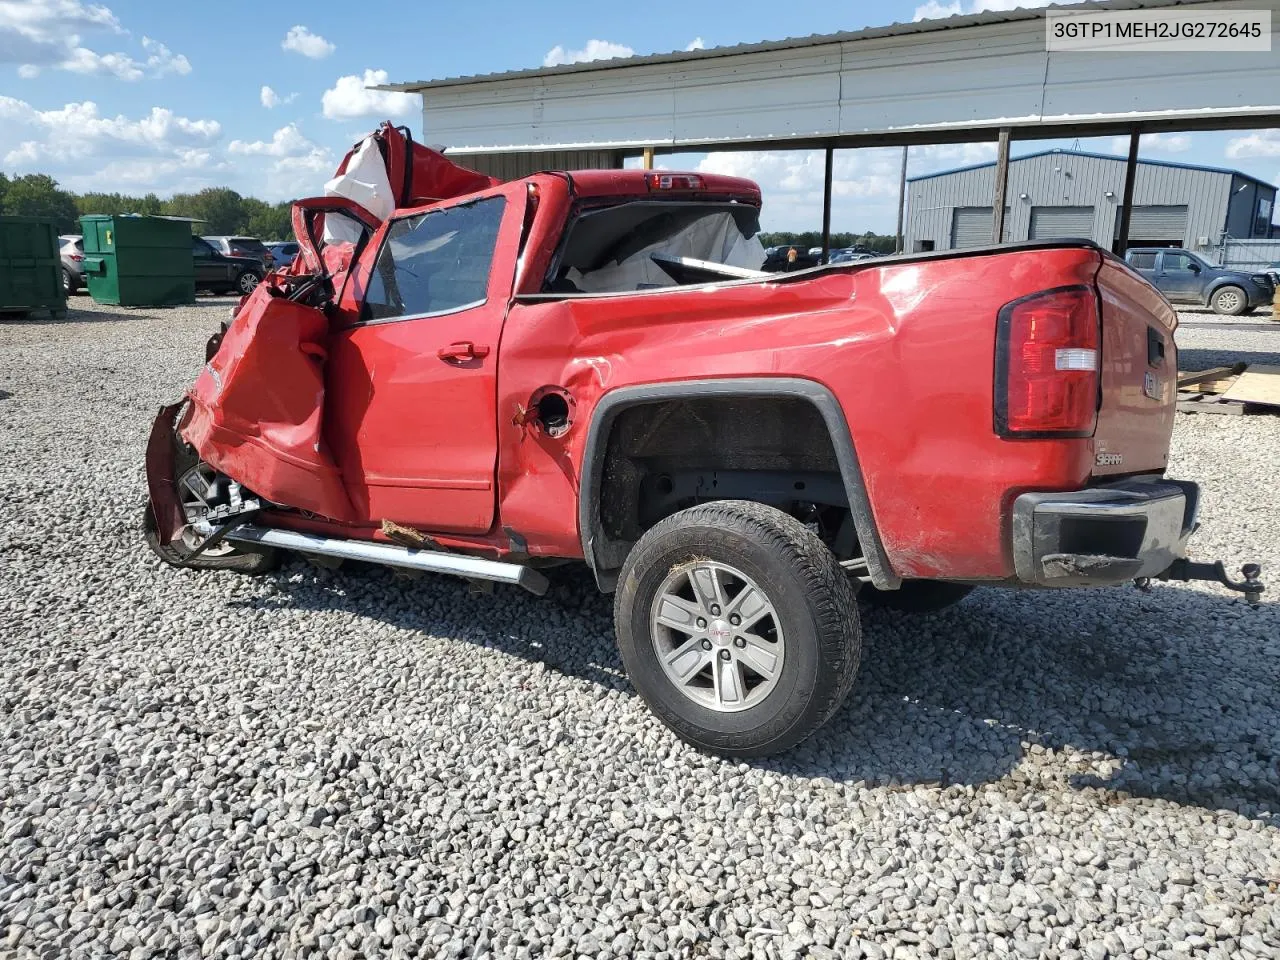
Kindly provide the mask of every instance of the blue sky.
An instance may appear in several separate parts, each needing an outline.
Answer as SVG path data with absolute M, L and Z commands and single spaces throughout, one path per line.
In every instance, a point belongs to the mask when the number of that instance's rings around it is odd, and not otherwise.
M 848 30 L 929 16 L 1021 5 L 1015 0 L 875 0 L 868 2 L 785 4 L 760 0 L 666 6 L 569 2 L 406 3 L 375 0 L 286 4 L 229 0 L 207 5 L 151 0 L 0 0 L 0 169 L 8 173 L 48 172 L 70 189 L 168 193 L 226 184 L 244 193 L 276 200 L 317 192 L 349 145 L 386 117 L 407 123 L 421 136 L 418 98 L 366 92 L 365 81 L 425 79 L 527 67 L 600 55 L 641 54 Z M 821 195 L 821 157 L 794 152 L 746 155 L 683 156 L 666 163 L 739 173 L 760 181 L 766 195 L 765 226 L 777 229 L 816 229 Z M 891 231 L 896 214 L 898 150 L 840 151 L 836 168 L 834 227 Z M 1271 182 L 1280 181 L 1280 130 L 1260 133 L 1163 135 L 1144 144 L 1145 157 L 1239 168 Z M 911 174 L 988 159 L 994 152 L 989 143 L 912 149 Z M 1081 143 L 1082 148 L 1109 152 L 1123 148 L 1109 139 Z M 1070 143 L 1044 141 L 1017 146 L 1021 153 Z

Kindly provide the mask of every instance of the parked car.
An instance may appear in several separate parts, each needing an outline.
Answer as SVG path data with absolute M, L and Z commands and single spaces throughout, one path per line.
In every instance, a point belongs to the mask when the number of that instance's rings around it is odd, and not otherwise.
M 284 242 L 271 242 L 266 245 L 274 260 L 273 267 L 286 267 L 292 264 L 299 251 L 299 245 L 291 240 Z
M 245 257 L 257 259 L 269 269 L 274 266 L 272 253 L 264 242 L 257 238 L 241 236 L 205 236 L 204 239 L 211 243 L 214 247 L 226 256 L 237 257 Z
M 267 269 L 258 257 L 240 257 L 226 255 L 200 236 L 192 236 L 192 250 L 196 289 L 222 294 L 233 292 L 244 294 L 251 293 L 264 276 Z
M 779 272 L 806 269 L 819 265 L 821 258 L 810 254 L 809 249 L 783 246 L 775 248 L 766 253 L 766 258 L 761 269 L 768 272 Z M 795 258 L 789 258 L 789 252 L 795 250 Z
M 989 252 L 895 257 L 860 270 L 768 277 L 713 259 L 756 235 L 761 197 L 756 183 L 726 176 L 618 170 L 546 174 L 446 191 L 437 176 L 479 177 L 435 154 L 419 180 L 387 171 L 406 197 L 445 197 L 423 207 L 411 201 L 384 222 L 339 196 L 298 202 L 301 215 L 357 218 L 368 238 L 316 261 L 367 279 L 279 277 L 278 297 L 251 297 L 214 340 L 188 398 L 161 411 L 148 443 L 149 542 L 160 557 L 177 566 L 264 572 L 284 549 L 547 589 L 543 566 L 585 561 L 602 590 L 613 591 L 617 640 L 629 679 L 656 715 L 694 746 L 734 757 L 761 756 L 792 747 L 834 716 L 853 685 L 862 653 L 857 599 L 907 609 L 935 609 L 963 598 L 973 587 L 1101 587 L 1154 578 L 1228 580 L 1221 566 L 1185 561 L 1185 547 L 1198 523 L 1196 483 L 1165 478 L 1177 397 L 1176 312 L 1149 284 L 1090 240 L 1008 244 Z M 1233 587 L 1256 601 L 1262 588 L 1252 565 Z M 406 152 L 393 140 L 382 155 L 395 164 Z
M 1280 261 L 1268 265 L 1265 270 L 1272 282 L 1273 287 L 1280 288 Z
M 842 250 L 833 253 L 829 262 L 833 264 L 851 262 L 860 262 L 868 260 L 875 259 L 874 255 L 869 253 L 855 252 L 851 250 Z
M 1190 251 L 1174 248 L 1131 248 L 1126 253 L 1127 262 L 1173 302 L 1193 303 L 1212 308 L 1216 313 L 1226 315 L 1241 315 L 1273 302 L 1276 286 L 1269 274 L 1264 272 L 1252 273 L 1217 267 Z
M 83 239 L 81 235 L 63 235 L 59 236 L 62 279 L 65 293 L 70 296 L 86 284 L 83 269 L 84 252 L 83 245 Z

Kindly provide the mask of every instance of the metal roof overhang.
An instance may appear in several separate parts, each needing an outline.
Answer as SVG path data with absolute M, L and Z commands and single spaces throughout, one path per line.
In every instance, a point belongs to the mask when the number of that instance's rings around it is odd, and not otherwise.
M 1280 41 L 1269 52 L 1091 53 L 1046 51 L 1043 9 L 992 12 L 821 36 L 383 87 L 423 95 L 424 138 L 460 154 L 580 149 L 657 150 L 786 149 L 937 143 L 993 138 L 1003 128 L 1015 139 L 1102 135 L 1124 131 L 1193 130 L 1280 126 Z M 1280 27 L 1280 0 L 1113 0 L 1073 5 L 1070 10 L 1152 9 L 1177 6 L 1206 10 L 1271 10 L 1273 31 Z

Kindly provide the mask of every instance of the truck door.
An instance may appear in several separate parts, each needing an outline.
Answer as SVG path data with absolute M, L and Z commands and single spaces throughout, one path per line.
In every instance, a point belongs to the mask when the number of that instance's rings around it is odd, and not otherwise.
M 476 533 L 488 530 L 494 520 L 497 437 L 496 378 L 499 339 L 511 292 L 524 213 L 526 187 L 520 182 L 391 220 L 379 233 L 354 274 L 342 307 L 347 324 L 332 339 L 327 378 L 326 432 L 356 511 L 374 523 L 387 519 L 432 531 Z
M 1201 267 L 1191 256 L 1184 252 L 1175 250 L 1166 250 L 1161 253 L 1160 274 L 1156 285 L 1170 300 L 1185 302 L 1201 302 Z

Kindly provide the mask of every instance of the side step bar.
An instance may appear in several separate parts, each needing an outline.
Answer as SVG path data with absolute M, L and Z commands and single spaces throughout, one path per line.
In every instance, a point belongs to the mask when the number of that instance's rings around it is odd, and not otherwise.
M 541 572 L 522 565 L 458 554 L 411 549 L 396 545 L 369 541 L 331 538 L 288 530 L 244 525 L 226 534 L 226 539 L 306 553 L 322 555 L 476 579 L 517 585 L 539 596 L 544 595 L 549 588 L 549 581 Z

